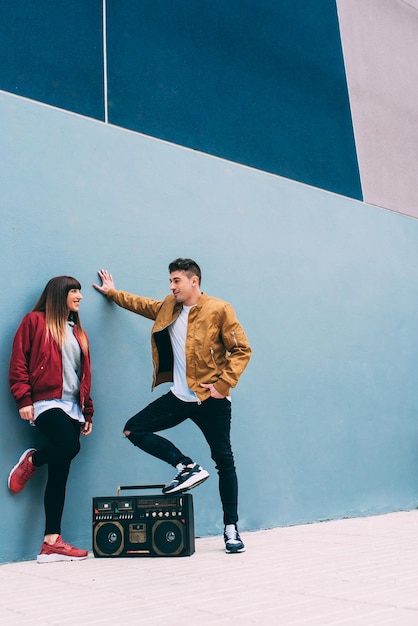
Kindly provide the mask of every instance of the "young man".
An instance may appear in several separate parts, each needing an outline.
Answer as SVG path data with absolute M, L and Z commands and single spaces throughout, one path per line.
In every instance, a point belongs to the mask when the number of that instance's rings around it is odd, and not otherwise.
M 223 509 L 225 549 L 227 553 L 243 552 L 245 548 L 237 529 L 238 516 L 237 507 L 238 485 L 230 438 L 231 404 L 229 395 L 230 389 L 236 385 L 250 358 L 251 348 L 231 305 L 221 300 L 208 296 L 201 291 L 201 271 L 195 260 L 178 258 L 169 265 L 171 295 L 160 301 L 116 290 L 111 274 L 106 269 L 98 272 L 102 284 L 92 286 L 120 306 L 154 321 L 151 337 L 154 370 L 153 387 L 164 382 L 174 382 L 169 392 L 159 398 L 128 420 L 124 429 L 125 436 L 137 447 L 177 468 L 178 474 L 162 491 L 167 494 L 185 491 L 196 486 L 208 478 L 208 472 L 183 453 L 168 440 L 155 433 L 177 425 L 189 418 L 199 427 L 209 445 L 219 476 L 219 489 Z

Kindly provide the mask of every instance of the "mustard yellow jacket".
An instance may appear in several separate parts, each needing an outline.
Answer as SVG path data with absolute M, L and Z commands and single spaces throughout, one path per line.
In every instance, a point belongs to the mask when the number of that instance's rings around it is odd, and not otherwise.
M 200 383 L 212 383 L 220 394 L 228 396 L 231 388 L 235 387 L 251 356 L 251 349 L 243 329 L 236 317 L 233 308 L 229 303 L 202 293 L 197 304 L 189 312 L 186 343 L 186 377 L 189 388 L 195 393 L 199 400 L 206 400 L 210 395 L 210 390 L 200 387 Z M 123 308 L 131 311 L 154 321 L 151 336 L 152 355 L 154 372 L 152 388 L 164 382 L 173 381 L 173 355 L 168 328 L 176 319 L 182 307 L 171 294 L 162 301 L 159 301 L 113 289 L 107 293 L 107 297 Z

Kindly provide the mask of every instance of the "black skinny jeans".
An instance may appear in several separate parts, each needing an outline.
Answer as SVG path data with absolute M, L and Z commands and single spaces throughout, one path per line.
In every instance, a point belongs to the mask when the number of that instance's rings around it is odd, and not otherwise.
M 80 449 L 79 439 L 81 426 L 80 422 L 70 418 L 65 412 L 57 408 L 53 408 L 42 413 L 37 417 L 35 424 L 48 440 L 45 446 L 33 454 L 32 459 L 35 466 L 48 465 L 48 477 L 44 497 L 44 502 L 46 521 L 45 534 L 61 534 L 61 522 L 65 499 L 66 485 L 72 459 L 77 455 Z
M 200 404 L 181 401 L 173 393 L 169 392 L 150 404 L 127 421 L 124 431 L 129 431 L 128 439 L 137 447 L 175 467 L 180 463 L 188 464 L 193 462 L 191 458 L 185 455 L 168 440 L 154 433 L 176 426 L 187 419 L 191 419 L 200 429 L 209 445 L 212 457 L 219 475 L 219 489 L 223 510 L 224 524 L 235 524 L 238 520 L 237 506 L 238 494 L 237 476 L 230 442 L 231 404 L 228 399 L 215 399 L 211 397 Z

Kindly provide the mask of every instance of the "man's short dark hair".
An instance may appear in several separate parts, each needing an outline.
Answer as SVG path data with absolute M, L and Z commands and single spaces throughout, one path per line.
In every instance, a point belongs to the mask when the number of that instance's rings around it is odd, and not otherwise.
M 199 266 L 194 260 L 187 258 L 177 258 L 169 264 L 169 272 L 178 271 L 185 271 L 188 276 L 190 277 L 194 275 L 198 277 L 199 281 L 199 286 L 201 281 L 201 271 Z

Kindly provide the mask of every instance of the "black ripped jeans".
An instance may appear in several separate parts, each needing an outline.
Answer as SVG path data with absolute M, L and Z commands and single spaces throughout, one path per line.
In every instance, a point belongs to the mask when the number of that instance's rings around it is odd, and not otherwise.
M 235 524 L 238 520 L 237 506 L 238 494 L 237 477 L 230 440 L 231 412 L 231 402 L 227 399 L 215 399 L 211 397 L 200 404 L 196 402 L 185 402 L 180 400 L 170 392 L 150 404 L 127 421 L 124 431 L 129 431 L 128 439 L 137 447 L 175 467 L 180 463 L 188 464 L 192 462 L 191 458 L 185 455 L 168 440 L 154 433 L 176 426 L 187 419 L 192 420 L 202 432 L 211 450 L 211 456 L 214 461 L 219 477 L 219 489 L 223 510 L 224 524 Z
M 37 467 L 48 464 L 48 476 L 44 498 L 44 503 L 46 519 L 45 534 L 61 534 L 61 522 L 65 499 L 66 485 L 72 459 L 77 455 L 80 449 L 80 431 L 82 423 L 70 418 L 62 409 L 54 408 L 43 412 L 38 416 L 35 422 L 36 427 L 47 437 L 47 444 L 32 455 L 33 464 Z

